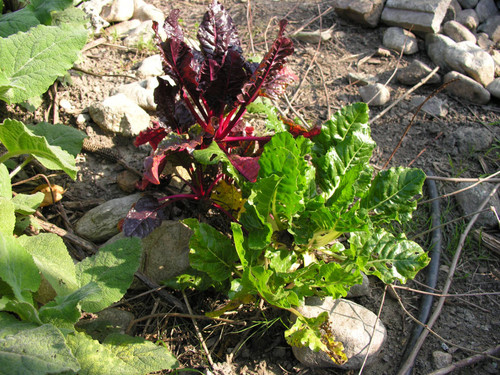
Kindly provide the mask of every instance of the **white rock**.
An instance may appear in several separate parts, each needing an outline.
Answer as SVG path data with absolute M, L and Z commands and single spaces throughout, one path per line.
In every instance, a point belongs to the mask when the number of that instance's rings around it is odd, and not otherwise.
M 492 50 L 490 49 L 494 48 L 494 42 L 489 38 L 488 34 L 484 33 L 478 33 L 477 36 L 477 45 L 484 50 L 487 51 Z
M 409 55 L 418 52 L 418 47 L 417 40 L 415 35 L 409 31 L 399 27 L 390 27 L 384 32 L 383 39 L 383 45 L 388 48 L 393 49 L 399 52 L 403 51 L 403 53 Z
M 469 41 L 475 44 L 476 42 L 476 37 L 468 28 L 456 21 L 447 21 L 443 26 L 443 32 L 452 39 L 456 42 Z
M 334 0 L 333 4 L 336 13 L 340 16 L 348 18 L 358 23 L 372 27 L 376 27 L 378 25 L 384 5 L 384 0 Z
M 477 4 L 479 0 L 458 0 L 458 1 L 463 8 L 466 9 L 474 8 Z
M 432 70 L 429 66 L 418 60 L 413 60 L 407 67 L 399 70 L 398 71 L 396 76 L 398 81 L 403 84 L 412 86 L 418 83 L 429 74 Z M 441 78 L 439 74 L 435 73 L 425 84 L 441 84 Z
M 125 45 L 130 46 L 137 46 L 141 42 L 146 43 L 152 40 L 154 36 L 154 32 L 152 28 L 154 22 L 150 20 L 143 22 L 137 27 L 129 32 L 127 37 L 123 41 Z
M 430 0 L 420 1 L 398 0 L 387 0 L 386 4 L 381 17 L 382 21 L 391 26 L 398 26 L 403 28 L 410 29 L 415 32 L 433 33 L 437 33 L 444 18 L 451 0 Z
M 331 39 L 333 34 L 333 28 L 329 28 L 329 29 L 321 31 L 317 30 L 309 32 L 301 32 L 293 34 L 292 37 L 300 41 L 302 41 L 308 43 L 318 43 L 321 41 L 326 41 Z
M 450 38 L 441 34 L 427 34 L 425 39 L 426 49 L 427 54 L 434 63 L 442 69 L 445 70 L 449 69 L 444 58 L 447 50 L 457 44 Z
M 500 78 L 497 78 L 489 84 L 486 88 L 491 94 L 493 96 L 498 99 L 500 99 Z
M 379 319 L 378 322 L 375 314 L 362 306 L 351 301 L 342 299 L 335 300 L 328 297 L 323 300 L 316 297 L 311 297 L 306 300 L 306 306 L 302 306 L 296 309 L 306 317 L 315 317 L 325 311 L 329 313 L 329 326 L 336 340 L 342 342 L 344 346 L 344 351 L 348 359 L 347 363 L 341 366 L 335 365 L 324 352 L 320 352 L 316 353 L 308 348 L 303 348 L 291 347 L 296 358 L 302 363 L 310 367 L 334 367 L 348 370 L 360 368 L 366 355 L 374 327 L 375 331 L 368 356 L 368 364 L 374 361 L 382 347 L 387 334 L 384 325 Z
M 457 16 L 456 21 L 468 28 L 470 30 L 475 30 L 478 26 L 480 22 L 479 23 L 479 18 L 476 13 L 474 9 L 465 9 L 461 11 L 457 14 Z
M 89 113 L 92 118 L 102 129 L 121 134 L 125 136 L 137 136 L 139 132 L 148 128 L 150 121 L 150 116 L 134 102 L 128 98 L 123 94 L 120 94 L 106 98 L 103 102 L 95 103 L 89 107 Z
M 388 88 L 382 84 L 376 83 L 377 84 L 362 86 L 359 90 L 360 94 L 364 102 L 371 106 L 381 106 L 386 104 L 390 99 L 390 92 Z
M 114 0 L 111 4 L 107 5 L 102 8 L 101 15 L 102 18 L 109 22 L 117 22 L 129 20 L 133 16 L 134 10 L 134 5 L 133 1 L 129 0 Z
M 78 5 L 78 8 L 82 9 L 90 18 L 91 23 L 94 30 L 95 34 L 100 34 L 101 30 L 110 24 L 100 16 L 101 11 L 104 6 L 110 4 L 112 0 L 88 0 L 90 1 L 85 1 Z
M 428 100 L 424 104 L 421 109 L 424 112 L 437 117 L 444 117 L 448 114 L 448 110 L 444 101 L 436 97 L 433 97 Z M 422 104 L 427 98 L 426 96 L 415 96 L 410 100 L 410 105 L 415 108 Z
M 496 50 L 492 50 L 490 53 L 495 63 L 495 76 L 500 76 L 500 51 Z
M 125 95 L 132 100 L 143 109 L 153 111 L 156 109 L 156 104 L 154 101 L 154 90 L 158 85 L 158 80 L 155 78 L 149 78 L 145 80 L 124 85 L 112 90 L 112 95 L 120 94 L 120 93 Z
M 444 352 L 440 351 L 434 351 L 432 354 L 434 366 L 436 369 L 440 369 L 448 366 L 451 365 L 452 361 L 452 355 L 449 353 Z
M 122 37 L 130 33 L 131 32 L 141 24 L 141 21 L 133 19 L 131 20 L 125 21 L 115 24 L 111 26 L 106 29 L 107 34 L 112 37 Z
M 152 20 L 158 22 L 161 26 L 165 20 L 165 16 L 163 12 L 159 9 L 153 5 L 142 2 L 136 2 L 135 7 L 134 13 L 132 18 L 142 21 Z
M 354 72 L 350 72 L 349 71 L 348 76 L 349 83 L 353 85 L 364 86 L 377 83 L 377 80 L 375 76 L 361 73 Z
M 485 51 L 471 42 L 465 41 L 464 42 L 460 42 L 451 47 L 446 49 L 444 58 L 446 63 L 451 69 L 467 75 L 483 85 L 486 86 L 494 79 L 495 65 L 492 57 Z
M 499 13 L 499 11 L 496 5 L 495 4 L 494 0 L 480 0 L 475 8 L 477 14 L 481 23 L 483 22 L 490 17 L 495 15 Z
M 91 119 L 90 115 L 81 113 L 81 114 L 78 115 L 76 119 L 76 123 L 79 125 L 83 125 L 84 124 Z
M 141 62 L 137 67 L 137 72 L 139 76 L 144 77 L 153 77 L 160 76 L 164 74 L 162 66 L 162 60 L 161 55 L 157 54 L 148 57 Z
M 118 223 L 125 217 L 132 206 L 135 203 L 140 199 L 141 195 L 139 193 L 121 198 L 113 199 L 93 208 L 84 214 L 77 222 L 75 226 L 75 232 L 79 235 L 92 241 L 100 242 L 106 240 L 119 233 L 118 227 Z
M 446 88 L 447 92 L 457 97 L 465 99 L 475 104 L 486 104 L 489 102 L 491 95 L 483 86 L 474 80 L 460 73 L 452 71 L 446 74 L 444 78 L 444 83 L 457 79 L 458 80 L 449 84 Z
M 71 103 L 69 100 L 65 99 L 61 99 L 59 103 L 59 106 L 66 112 L 72 112 L 75 108 Z

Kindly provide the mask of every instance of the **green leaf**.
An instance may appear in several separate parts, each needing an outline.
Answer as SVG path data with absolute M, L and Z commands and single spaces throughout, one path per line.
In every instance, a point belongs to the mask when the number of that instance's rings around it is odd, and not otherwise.
M 80 153 L 84 140 L 87 136 L 86 134 L 72 127 L 61 124 L 52 124 L 44 122 L 41 122 L 36 125 L 26 125 L 27 128 L 33 132 L 33 134 L 44 137 L 51 146 L 58 146 L 75 157 Z
M 371 220 L 374 222 L 380 221 L 387 222 L 391 220 L 396 220 L 400 222 L 404 222 L 410 220 L 413 212 L 417 206 L 417 201 L 413 198 L 422 192 L 422 186 L 426 177 L 425 173 L 419 169 L 413 169 L 401 167 L 397 167 L 385 171 L 381 171 L 375 178 L 367 194 L 361 202 L 361 208 L 367 211 L 371 214 Z
M 9 152 L 4 154 L 4 158 L 25 154 L 31 154 L 46 167 L 53 170 L 62 170 L 68 174 L 71 178 L 75 179 L 77 171 L 74 157 L 66 151 L 62 150 L 59 146 L 51 146 L 44 137 L 34 135 L 23 123 L 16 120 L 6 119 L 0 126 L 0 140 Z
M 2 374 L 10 374 L 37 375 L 58 373 L 66 371 L 78 372 L 80 368 L 79 364 L 66 344 L 63 336 L 57 328 L 49 324 L 46 324 L 39 327 L 22 330 L 15 334 L 0 339 L 0 366 Z
M 227 156 L 224 151 L 222 151 L 216 142 L 212 142 L 209 147 L 201 150 L 195 150 L 193 153 L 195 160 L 202 164 L 207 165 L 212 165 L 222 163 L 223 168 L 225 173 L 234 179 L 237 183 L 241 183 L 241 176 L 237 170 L 234 167 Z
M 258 258 L 262 251 L 258 250 L 249 249 L 241 225 L 233 222 L 231 225 L 235 247 L 237 253 L 241 263 L 243 267 L 247 267 L 255 264 Z
M 73 5 L 73 0 L 31 0 L 27 8 L 31 10 L 40 21 L 42 24 L 49 25 L 51 22 L 51 13 L 55 11 L 61 11 Z
M 164 347 L 160 345 L 156 345 L 140 337 L 133 337 L 121 334 L 111 334 L 104 340 L 103 344 L 115 355 L 130 366 L 137 370 L 138 374 L 145 374 L 158 371 L 177 368 L 178 363 L 175 357 Z
M 39 312 L 39 316 L 42 322 L 46 323 L 50 323 L 60 328 L 65 328 L 70 330 L 74 330 L 74 324 L 81 318 L 81 313 L 78 307 L 79 302 L 93 294 L 96 294 L 100 292 L 99 288 L 96 284 L 92 282 L 75 291 L 71 294 L 64 296 L 57 296 L 54 301 L 49 302 L 40 308 Z
M 368 275 L 375 275 L 385 283 L 389 284 L 397 280 L 404 284 L 409 279 L 413 279 L 419 271 L 427 265 L 430 260 L 425 252 L 417 243 L 407 240 L 402 234 L 395 236 L 381 229 L 378 229 L 372 233 L 360 232 L 352 233 L 349 240 L 350 248 L 345 253 L 349 258 L 345 263 L 346 267 L 356 264 L 362 272 Z
M 76 276 L 75 266 L 62 239 L 57 235 L 50 233 L 41 233 L 36 236 L 27 236 L 23 235 L 18 238 L 18 242 L 31 254 L 39 270 L 47 280 L 56 292 L 58 296 L 65 296 L 77 290 L 79 286 Z
M 301 316 L 299 316 L 293 326 L 285 332 L 285 338 L 289 345 L 299 347 L 307 347 L 315 352 L 322 351 L 330 357 L 335 364 L 341 365 L 348 361 L 344 351 L 343 343 L 335 341 L 335 338 L 328 324 L 328 314 L 326 311 L 314 318 L 308 318 Z
M 38 310 L 34 306 L 32 301 L 28 302 L 18 300 L 13 297 L 9 296 L 3 296 L 0 301 L 0 306 L 2 306 L 3 310 L 12 312 L 18 315 L 22 320 L 35 323 L 39 325 L 42 323 L 39 317 Z
M 0 232 L 7 236 L 12 236 L 15 226 L 15 220 L 16 222 L 15 213 L 15 207 L 10 198 L 0 197 Z
M 87 40 L 87 31 L 81 26 L 70 24 L 59 27 L 39 25 L 33 28 L 29 32 L 15 34 L 5 38 L 0 38 L 0 70 L 3 77 L 0 81 L 4 82 L 0 87 L 0 99 L 10 104 L 18 103 L 44 93 L 53 82 L 60 76 L 64 75 L 67 70 L 72 67 Z M 5 77 L 9 83 L 5 85 Z
M 191 267 L 208 274 L 214 281 L 224 281 L 230 277 L 234 269 L 234 264 L 238 259 L 238 255 L 230 239 L 209 225 L 204 223 L 200 223 L 195 219 L 186 219 L 182 222 L 190 227 L 193 232 L 190 241 L 190 261 Z
M 21 321 L 19 320 L 11 314 L 3 312 L 0 312 L 0 340 L 8 336 L 14 335 L 21 331 L 30 329 L 38 327 L 39 325 L 29 322 Z
M 100 293 L 95 293 L 82 301 L 81 306 L 84 311 L 91 312 L 98 312 L 109 306 L 123 297 L 133 280 L 134 274 L 139 267 L 142 249 L 140 239 L 135 237 L 120 239 L 99 249 L 98 253 L 85 259 L 76 266 L 76 275 L 80 285 L 83 286 L 91 282 L 95 282 L 100 287 Z
M 284 132 L 288 130 L 284 123 L 279 119 L 278 114 L 276 109 L 273 105 L 269 103 L 265 103 L 263 97 L 259 97 L 258 99 L 250 104 L 246 108 L 248 113 L 253 114 L 264 114 L 266 117 L 265 124 L 268 130 L 270 130 L 274 133 Z
M 9 200 L 12 198 L 12 192 L 11 181 L 7 167 L 4 164 L 0 163 L 0 198 L 5 198 Z
M 31 302 L 31 292 L 37 291 L 41 281 L 39 272 L 32 257 L 12 235 L 6 235 L 0 232 L 0 278 L 7 283 L 11 287 L 16 299 L 22 301 Z
M 15 208 L 15 212 L 24 215 L 30 215 L 35 213 L 37 209 L 43 201 L 45 196 L 42 192 L 38 192 L 34 194 L 18 194 L 12 198 L 12 203 L 14 203 Z

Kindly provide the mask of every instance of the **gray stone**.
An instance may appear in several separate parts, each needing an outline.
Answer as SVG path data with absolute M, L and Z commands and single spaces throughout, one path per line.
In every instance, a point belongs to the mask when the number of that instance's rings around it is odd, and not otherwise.
M 362 98 L 364 102 L 372 106 L 382 106 L 386 104 L 390 99 L 390 92 L 388 88 L 382 84 L 376 83 L 377 84 L 368 85 L 360 87 L 359 91 Z
M 440 351 L 436 351 L 432 352 L 433 362 L 435 369 L 440 369 L 448 366 L 451 365 L 452 361 L 452 355 L 449 353 L 444 352 Z
M 143 1 L 138 1 L 136 0 L 134 10 L 133 17 L 131 18 L 143 21 L 151 20 L 158 22 L 159 26 L 163 24 L 165 20 L 165 16 L 163 12 L 152 4 L 148 4 Z
M 479 30 L 487 34 L 490 39 L 495 43 L 499 43 L 500 41 L 500 15 L 494 15 L 496 16 L 489 17 L 485 22 L 480 25 Z
M 160 76 L 164 74 L 162 66 L 162 61 L 161 57 L 158 53 L 157 55 L 153 55 L 148 57 L 141 62 L 137 67 L 137 74 L 142 77 L 153 77 Z
M 317 30 L 309 32 L 301 32 L 293 34 L 292 37 L 300 41 L 308 43 L 318 43 L 321 41 L 326 41 L 331 39 L 333 34 L 333 28 L 329 28 L 329 29 L 323 31 Z
M 477 4 L 479 0 L 458 0 L 458 1 L 462 7 L 462 8 L 467 9 L 474 8 Z
M 476 13 L 474 9 L 464 9 L 457 14 L 456 21 L 468 28 L 470 30 L 474 30 L 478 27 L 479 23 L 479 18 Z
M 480 33 L 478 34 L 477 35 L 477 45 L 481 48 L 486 51 L 490 51 L 494 46 L 494 42 L 489 38 L 488 34 L 484 33 Z
M 491 95 L 483 86 L 474 80 L 460 73 L 456 72 L 450 72 L 445 75 L 444 80 L 445 83 L 457 79 L 446 87 L 446 91 L 452 95 L 457 97 L 462 98 L 472 103 L 477 104 L 486 104 L 489 102 Z
M 398 71 L 396 76 L 398 81 L 403 84 L 412 86 L 418 83 L 429 74 L 432 70 L 429 66 L 418 60 L 413 60 L 407 67 L 399 70 Z M 436 73 L 425 84 L 441 84 L 441 79 L 440 75 Z
M 363 273 L 361 273 L 363 278 L 362 283 L 360 284 L 353 285 L 349 290 L 347 296 L 347 298 L 352 298 L 364 296 L 368 296 L 371 294 L 370 283 L 369 279 L 367 275 Z
M 489 130 L 484 128 L 464 127 L 460 127 L 455 133 L 456 147 L 459 153 L 467 155 L 475 152 L 479 152 L 486 151 L 491 145 L 493 141 L 493 134 Z
M 374 27 L 378 25 L 382 11 L 384 7 L 384 0 L 334 0 L 333 3 L 336 13 L 340 16 L 345 17 L 356 22 L 367 26 Z
M 329 326 L 336 340 L 342 342 L 344 348 L 344 352 L 348 359 L 347 363 L 341 366 L 334 364 L 324 352 L 314 352 L 308 348 L 302 348 L 292 347 L 293 353 L 298 360 L 305 365 L 311 367 L 331 367 L 349 370 L 358 369 L 362 366 L 365 356 L 368 353 L 367 365 L 375 360 L 383 345 L 387 335 L 386 329 L 380 320 L 377 321 L 377 316 L 372 312 L 360 305 L 348 300 L 340 299 L 335 300 L 328 297 L 323 300 L 317 297 L 311 297 L 306 300 L 306 305 L 297 308 L 298 311 L 306 317 L 315 317 L 325 311 L 329 314 Z M 371 339 L 370 351 L 367 350 Z M 372 339 L 372 333 L 375 327 L 375 333 Z
M 102 129 L 121 134 L 125 136 L 135 136 L 148 127 L 150 123 L 150 117 L 145 111 L 129 98 L 123 94 L 118 94 L 107 98 L 101 102 L 95 103 L 89 107 L 89 112 L 92 118 Z
M 140 43 L 147 43 L 153 39 L 155 34 L 152 28 L 153 22 L 152 20 L 142 22 L 138 27 L 137 27 L 130 31 L 127 36 L 123 41 L 125 45 L 130 46 L 136 46 Z
M 447 66 L 454 70 L 467 75 L 475 80 L 484 86 L 487 86 L 494 78 L 495 64 L 492 57 L 485 51 L 471 42 L 465 41 L 457 43 L 450 48 L 446 48 L 444 57 Z
M 490 17 L 499 13 L 499 11 L 496 5 L 495 4 L 494 0 L 480 0 L 475 8 L 475 9 L 481 24 L 483 22 Z
M 108 335 L 117 333 L 121 334 L 125 334 L 129 325 L 135 318 L 134 313 L 116 308 L 108 308 L 97 313 L 97 317 L 89 320 L 85 319 L 80 320 L 76 325 L 77 328 L 82 329 L 94 339 L 102 342 Z
M 437 33 L 445 16 L 451 0 L 422 0 L 418 1 L 410 0 L 387 0 L 386 4 L 381 17 L 382 21 L 389 25 L 402 27 L 407 29 L 411 29 L 414 32 L 433 33 Z
M 495 76 L 500 76 L 500 51 L 496 50 L 492 50 L 490 53 L 495 63 Z
M 96 35 L 100 34 L 102 29 L 110 25 L 109 23 L 100 16 L 101 11 L 104 6 L 110 3 L 113 0 L 91 0 L 87 1 L 84 1 L 77 7 L 81 9 L 89 16 L 91 24 Z
M 119 22 L 128 20 L 133 17 L 134 9 L 134 5 L 133 1 L 127 0 L 113 0 L 110 4 L 103 7 L 100 16 L 108 22 Z
M 494 81 L 489 84 L 486 88 L 490 93 L 493 96 L 498 99 L 500 99 L 500 78 L 496 78 Z
M 399 27 L 390 27 L 384 32 L 383 39 L 383 45 L 388 48 L 393 49 L 399 52 L 403 51 L 403 53 L 409 55 L 418 52 L 418 48 L 417 39 L 415 35 L 409 31 Z
M 112 95 L 120 94 L 120 93 L 125 95 L 132 100 L 143 109 L 152 111 L 156 110 L 156 104 L 154 101 L 154 90 L 158 85 L 158 80 L 152 77 L 145 80 L 124 85 L 112 90 Z
M 445 58 L 446 51 L 451 48 L 456 44 L 452 39 L 446 36 L 439 34 L 432 34 L 430 33 L 426 35 L 425 41 L 426 49 L 427 54 L 433 62 L 443 70 L 449 70 Z
M 443 26 L 443 32 L 452 39 L 456 42 L 468 41 L 476 43 L 476 37 L 468 28 L 456 21 L 447 21 Z
M 348 79 L 350 84 L 361 86 L 364 86 L 377 83 L 377 80 L 375 76 L 363 74 L 364 73 L 350 72 L 348 74 Z
M 456 20 L 456 18 L 458 14 L 462 9 L 462 8 L 458 2 L 458 0 L 452 0 L 448 8 L 445 16 L 443 20 L 443 22 L 447 22 L 452 20 Z
M 91 119 L 90 115 L 82 113 L 77 116 L 76 121 L 77 125 L 82 125 L 84 124 Z
M 448 113 L 447 105 L 444 101 L 436 97 L 433 97 L 428 100 L 424 104 L 421 109 L 424 112 L 437 117 L 445 117 Z M 410 105 L 415 108 L 422 104 L 427 98 L 426 96 L 415 96 L 410 100 Z
M 100 242 L 106 240 L 119 233 L 118 224 L 127 214 L 131 207 L 140 199 L 141 194 L 130 195 L 125 197 L 113 199 L 93 208 L 85 213 L 77 222 L 75 226 L 75 230 L 77 234 L 92 241 Z
M 494 187 L 494 184 L 488 183 L 482 183 L 461 193 L 456 195 L 456 198 L 463 211 L 466 215 L 477 211 L 479 206 L 490 193 Z M 494 212 L 489 211 L 480 214 L 476 222 L 477 226 L 494 227 L 498 229 L 499 224 L 495 215 Z M 500 200 L 497 192 L 497 194 L 490 198 L 487 207 L 491 206 L 495 207 L 496 211 L 500 213 Z M 456 187 L 460 189 L 466 188 L 473 183 L 461 183 Z
M 111 26 L 106 29 L 107 34 L 112 37 L 116 37 L 120 38 L 125 36 L 140 25 L 142 21 L 132 19 L 132 20 L 125 21 L 115 24 Z

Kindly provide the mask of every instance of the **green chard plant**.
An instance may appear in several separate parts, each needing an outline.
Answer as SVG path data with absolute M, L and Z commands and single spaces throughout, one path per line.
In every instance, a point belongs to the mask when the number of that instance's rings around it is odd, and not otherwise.
M 150 183 L 158 185 L 165 181 L 164 168 L 169 163 L 185 167 L 192 181 L 184 180 L 193 192 L 160 197 L 151 195 L 144 198 L 131 210 L 122 227 L 126 235 L 145 236 L 160 224 L 165 206 L 182 198 L 206 203 L 224 213 L 230 222 L 230 230 L 224 233 L 197 218 L 182 221 L 194 231 L 190 241 L 190 270 L 166 283 L 177 288 L 194 287 L 200 289 L 214 287 L 226 293 L 232 299 L 228 306 L 211 314 L 218 315 L 243 303 L 263 299 L 271 305 L 291 312 L 297 317 L 294 324 L 284 333 L 289 344 L 324 351 L 338 364 L 346 362 L 342 344 L 336 341 L 326 324 L 328 318 L 326 312 L 315 318 L 305 318 L 296 309 L 310 296 L 345 298 L 350 287 L 362 281 L 362 273 L 379 277 L 384 283 L 405 282 L 430 262 L 420 245 L 408 240 L 403 233 L 390 233 L 390 222 L 408 222 L 417 206 L 417 198 L 421 193 L 425 175 L 420 169 L 394 168 L 375 173 L 369 163 L 375 144 L 370 135 L 367 104 L 357 103 L 343 108 L 321 126 L 308 130 L 277 116 L 274 108 L 257 97 L 278 97 L 293 79 L 293 74 L 283 66 L 293 50 L 293 42 L 284 36 L 285 22 L 281 22 L 278 37 L 260 64 L 249 63 L 243 58 L 238 37 L 230 16 L 217 1 L 213 1 L 198 30 L 199 50 L 187 46 L 178 22 L 178 11 L 173 11 L 163 25 L 168 39 L 157 42 L 164 60 L 164 71 L 174 82 L 174 86 L 161 78 L 155 95 L 161 121 L 136 138 L 136 146 L 149 142 L 154 151 L 145 160 L 144 188 Z M 274 135 L 257 136 L 245 123 L 244 115 L 248 112 L 267 114 L 267 124 Z
M 41 123 L 27 126 L 18 120 L 6 119 L 0 124 L 0 143 L 5 151 L 0 152 L 0 374 L 143 374 L 177 367 L 177 361 L 165 348 L 141 338 L 112 333 L 100 342 L 75 327 L 83 312 L 98 312 L 122 298 L 130 285 L 140 262 L 141 244 L 138 238 L 126 238 L 102 247 L 96 254 L 75 264 L 61 238 L 55 234 L 47 233 L 29 236 L 23 234 L 28 225 L 36 229 L 36 221 L 32 217 L 44 199 L 44 193 L 16 194 L 12 189 L 11 179 L 29 163 L 35 159 L 48 169 L 61 170 L 75 180 L 77 172 L 75 157 L 80 152 L 85 135 L 76 129 L 60 124 Z M 79 10 L 72 7 L 72 0 L 31 0 L 20 10 L 0 16 L 0 99 L 11 104 L 29 101 L 45 92 L 52 83 L 72 66 L 87 40 L 87 32 L 83 26 L 84 18 Z M 0 0 L 0 13 L 4 4 Z

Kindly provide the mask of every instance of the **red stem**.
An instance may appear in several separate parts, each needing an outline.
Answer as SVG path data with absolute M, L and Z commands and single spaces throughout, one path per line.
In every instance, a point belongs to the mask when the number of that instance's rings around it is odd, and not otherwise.
M 244 106 L 240 106 L 238 111 L 231 121 L 230 121 L 228 125 L 224 130 L 218 139 L 223 140 L 230 132 L 241 118 L 246 112 L 246 107 Z
M 255 137 L 257 136 L 239 136 L 235 137 L 228 137 L 224 138 L 222 142 L 231 142 L 250 141 L 255 141 L 257 142 L 262 141 L 267 142 L 271 140 L 271 136 Z

